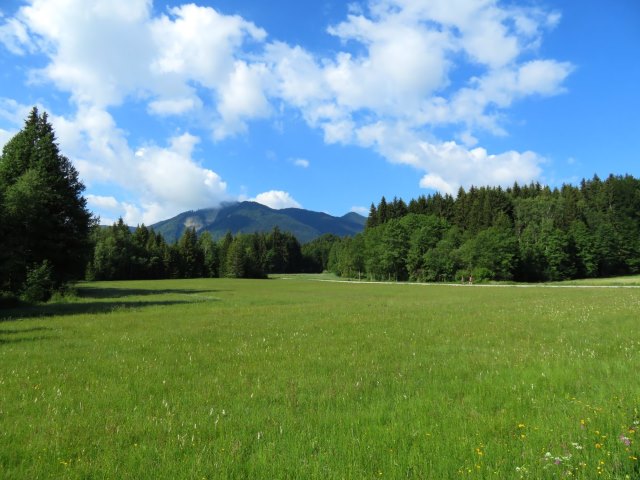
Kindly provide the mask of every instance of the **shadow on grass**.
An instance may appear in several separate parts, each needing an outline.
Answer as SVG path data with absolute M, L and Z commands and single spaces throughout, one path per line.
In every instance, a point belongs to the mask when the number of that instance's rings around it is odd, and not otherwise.
M 9 335 L 29 333 L 47 331 L 51 331 L 53 328 L 45 327 L 30 327 L 32 328 L 18 329 L 8 329 L 0 328 L 0 335 Z
M 55 316 L 62 316 L 86 314 L 102 314 L 158 306 L 166 306 L 195 303 L 193 301 L 217 301 L 219 300 L 207 295 L 219 291 L 211 289 L 159 289 L 137 288 L 80 286 L 76 291 L 77 298 L 67 302 L 58 302 L 35 305 L 20 305 L 13 307 L 0 309 L 0 322 L 22 319 Z M 193 296 L 193 300 L 135 300 L 131 297 L 158 296 L 167 294 Z M 14 331 L 0 330 L 0 334 Z M 16 330 L 15 333 L 25 332 L 23 330 Z
M 0 345 L 32 342 L 42 340 L 48 340 L 57 337 L 53 336 L 47 336 L 43 334 L 54 329 L 47 327 L 30 327 L 32 328 L 16 329 L 8 329 L 0 328 Z M 39 331 L 39 335 L 25 337 L 21 337 L 22 334 L 32 334 Z
M 0 337 L 0 346 L 4 345 L 13 344 L 17 344 L 30 342 L 34 342 L 42 340 L 49 340 L 57 338 L 56 336 L 35 336 L 31 337 L 9 338 L 7 339 Z
M 54 303 L 30 306 L 26 306 L 0 310 L 0 322 L 4 322 L 32 318 L 89 314 L 105 314 L 130 310 L 136 310 L 148 307 L 192 304 L 194 302 L 175 300 L 166 300 L 164 301 L 131 301 L 127 302 L 117 301 Z M 208 299 L 208 301 L 217 301 L 214 299 Z
M 121 298 L 135 296 L 163 295 L 168 294 L 179 294 L 188 295 L 214 293 L 219 290 L 173 289 L 154 289 L 132 288 L 108 287 L 97 288 L 87 287 L 77 287 L 77 296 L 81 298 L 98 299 Z

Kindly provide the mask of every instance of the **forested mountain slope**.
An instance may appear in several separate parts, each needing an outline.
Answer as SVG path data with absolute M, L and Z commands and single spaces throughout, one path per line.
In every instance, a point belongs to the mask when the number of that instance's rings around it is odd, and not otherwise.
M 186 228 L 195 228 L 196 233 L 210 232 L 214 239 L 219 239 L 229 232 L 233 234 L 244 233 L 269 232 L 276 226 L 282 231 L 292 233 L 302 244 L 328 233 L 340 236 L 348 236 L 357 234 L 363 230 L 366 219 L 358 214 L 350 213 L 342 217 L 335 217 L 325 213 L 293 208 L 276 210 L 255 202 L 240 202 L 236 203 L 225 204 L 218 208 L 205 209 L 181 213 L 175 217 L 152 225 L 154 231 L 163 235 L 166 241 L 172 243 L 178 240 Z

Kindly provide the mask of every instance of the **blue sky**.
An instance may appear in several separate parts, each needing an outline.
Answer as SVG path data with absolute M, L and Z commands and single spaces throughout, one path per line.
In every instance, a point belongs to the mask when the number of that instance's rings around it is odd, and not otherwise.
M 49 112 L 62 152 L 73 161 L 84 182 L 89 206 L 106 224 L 122 216 L 129 224 L 153 223 L 186 210 L 217 206 L 220 202 L 252 199 L 276 208 L 297 206 L 341 216 L 351 210 L 363 213 L 382 196 L 408 199 L 438 191 L 455 193 L 460 186 L 499 185 L 535 181 L 556 186 L 610 173 L 640 175 L 640 2 L 633 0 L 598 1 L 384 0 L 298 2 L 291 0 L 202 0 L 190 3 L 173 0 L 8 0 L 0 4 L 0 146 L 19 130 L 30 108 L 35 105 Z

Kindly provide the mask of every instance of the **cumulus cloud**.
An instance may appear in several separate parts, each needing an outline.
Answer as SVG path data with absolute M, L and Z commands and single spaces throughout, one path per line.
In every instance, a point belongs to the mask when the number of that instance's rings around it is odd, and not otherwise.
M 227 198 L 227 185 L 214 171 L 202 166 L 192 158 L 199 138 L 189 134 L 176 135 L 167 145 L 130 145 L 125 131 L 117 125 L 109 110 L 130 100 L 142 104 L 150 115 L 159 118 L 186 115 L 216 141 L 248 132 L 250 122 L 279 115 L 292 110 L 324 135 L 324 142 L 358 146 L 376 151 L 389 161 L 415 167 L 421 187 L 451 192 L 461 185 L 525 182 L 540 176 L 544 159 L 531 151 L 489 152 L 481 146 L 480 134 L 505 135 L 509 107 L 527 97 L 560 95 L 574 66 L 567 62 L 539 57 L 538 50 L 545 33 L 559 23 L 561 14 L 544 8 L 518 6 L 493 0 L 371 0 L 350 8 L 346 19 L 327 27 L 327 33 L 343 44 L 334 54 L 317 55 L 300 46 L 269 39 L 265 30 L 238 15 L 224 15 L 212 7 L 184 4 L 155 13 L 149 0 L 30 0 L 14 17 L 1 19 L 0 42 L 15 55 L 42 54 L 46 60 L 44 67 L 30 72 L 29 81 L 50 83 L 69 95 L 76 110 L 72 116 L 53 118 L 61 142 L 88 184 L 109 182 L 137 195 L 130 203 L 119 205 L 129 218 L 156 219 L 182 208 L 197 208 Z M 288 193 L 276 190 L 257 195 L 256 200 L 271 206 L 300 206 Z M 436 138 L 441 131 L 451 131 L 451 138 Z M 308 162 L 299 158 L 293 163 L 306 169 Z M 7 138 L 9 130 L 1 130 L 0 141 Z
M 540 176 L 544 159 L 533 152 L 488 152 L 479 146 L 478 132 L 507 136 L 505 126 L 506 111 L 516 102 L 526 97 L 556 95 L 564 92 L 563 82 L 575 68 L 570 63 L 549 59 L 533 58 L 545 32 L 556 26 L 561 15 L 538 8 L 503 5 L 496 1 L 454 0 L 371 0 L 363 7 L 352 9 L 346 20 L 328 28 L 328 32 L 341 40 L 347 50 L 328 58 L 315 58 L 302 48 L 276 43 L 267 46 L 265 57 L 274 75 L 275 93 L 297 107 L 309 125 L 322 130 L 325 142 L 355 145 L 373 149 L 392 162 L 410 165 L 422 172 L 421 187 L 451 192 L 461 185 L 480 184 L 507 184 L 516 181 L 528 181 Z M 433 132 L 442 127 L 452 129 L 461 143 L 435 137 Z M 455 83 L 451 74 L 454 69 L 458 71 Z M 460 80 L 465 71 L 474 72 Z
M 295 208 L 302 208 L 301 206 L 288 192 L 276 190 L 273 190 L 259 194 L 254 198 L 250 199 L 250 200 L 267 206 L 274 209 Z
M 453 141 L 437 142 L 426 140 L 419 133 L 413 132 L 402 125 L 395 125 L 383 122 L 365 126 L 358 130 L 357 134 L 359 142 L 363 146 L 374 149 L 393 163 L 405 164 L 425 173 L 420 181 L 421 187 L 452 194 L 461 186 L 478 185 L 497 185 L 508 186 L 515 181 L 525 183 L 539 176 L 545 159 L 531 151 L 522 152 L 510 151 L 498 154 L 490 154 L 484 148 L 478 147 L 470 149 Z
M 265 117 L 270 113 L 270 104 L 266 97 L 262 84 L 267 75 L 267 71 L 264 65 L 249 65 L 242 61 L 238 61 L 226 82 L 219 89 L 219 101 L 217 109 L 220 115 L 220 119 L 214 130 L 214 138 L 220 139 L 246 131 L 246 120 Z
M 192 135 L 186 133 L 180 136 L 172 138 L 168 147 L 152 146 L 138 150 L 135 155 L 137 159 L 137 170 L 145 192 L 148 198 L 154 200 L 146 205 L 149 215 L 168 215 L 191 209 L 194 205 L 205 206 L 215 206 L 225 199 L 227 186 L 225 182 L 215 172 L 197 165 L 192 158 L 193 150 L 199 139 Z
M 151 21 L 151 29 L 153 37 L 158 47 L 156 57 L 151 66 L 157 73 L 172 74 L 185 78 L 190 78 L 209 88 L 216 88 L 220 83 L 224 82 L 234 69 L 234 56 L 247 37 L 258 41 L 266 38 L 266 32 L 238 16 L 226 16 L 209 7 L 201 7 L 194 4 L 188 4 L 169 9 L 169 13 Z
M 108 214 L 119 214 L 130 224 L 143 223 L 150 224 L 190 209 L 217 205 L 221 202 L 230 199 L 227 189 L 227 185 L 217 173 L 210 169 L 202 167 L 194 158 L 194 151 L 200 139 L 193 135 L 186 133 L 170 138 L 167 146 L 149 144 L 134 150 L 128 143 L 125 132 L 118 128 L 111 114 L 93 107 L 80 109 L 75 117 L 68 118 L 52 115 L 52 122 L 57 133 L 62 150 L 73 160 L 88 188 L 109 185 L 125 190 L 130 201 L 114 203 L 110 197 L 88 196 L 89 204 L 99 212 L 109 209 Z
M 152 50 L 149 36 L 144 21 L 150 13 L 150 3 L 146 0 L 98 0 L 89 4 L 80 0 L 32 0 L 29 5 L 20 8 L 16 18 L 30 34 L 25 40 L 15 36 L 13 40 L 34 50 L 33 44 L 50 59 L 43 69 L 31 73 L 33 81 L 53 82 L 59 89 L 69 92 L 75 101 L 102 106 L 119 104 L 127 94 L 136 94 L 150 79 L 148 67 Z
M 174 115 L 180 115 L 195 109 L 202 107 L 202 102 L 198 97 L 190 96 L 191 97 L 173 98 L 167 98 L 155 100 L 149 103 L 149 111 L 154 114 L 163 116 Z
M 356 43 L 359 54 L 341 51 L 332 58 L 315 58 L 305 50 L 280 43 L 268 44 L 265 57 L 274 73 L 276 94 L 301 109 L 308 125 L 321 128 L 327 143 L 353 144 L 356 140 L 354 131 L 363 126 L 362 120 L 402 120 L 408 129 L 461 125 L 459 136 L 472 139 L 471 130 L 482 129 L 495 134 L 504 134 L 498 110 L 507 108 L 515 101 L 528 95 L 561 93 L 561 82 L 571 71 L 570 64 L 551 61 L 535 61 L 523 66 L 516 62 L 519 56 L 533 47 L 550 21 L 539 11 L 531 9 L 508 10 L 498 7 L 495 2 L 447 1 L 422 2 L 418 1 L 370 1 L 367 8 L 354 11 L 345 21 L 329 28 L 328 32 L 342 40 L 346 46 Z M 483 74 L 452 86 L 451 68 L 459 68 L 467 63 Z
M 14 54 L 42 52 L 49 58 L 45 68 L 31 71 L 31 81 L 53 83 L 61 90 L 69 93 L 76 104 L 104 109 L 122 104 L 125 100 L 146 101 L 150 113 L 160 115 L 178 115 L 203 109 L 204 102 L 194 86 L 200 87 L 204 94 L 218 99 L 217 118 L 212 121 L 211 129 L 221 138 L 244 131 L 244 121 L 268 115 L 269 104 L 263 92 L 261 66 L 242 62 L 243 48 L 247 43 L 264 41 L 266 32 L 238 16 L 223 15 L 212 8 L 189 4 L 171 8 L 159 16 L 153 16 L 150 0 L 95 0 L 88 5 L 82 0 L 31 0 L 29 5 L 20 8 L 16 16 L 7 20 L 0 28 L 0 41 Z
M 86 197 L 88 205 L 93 208 L 97 208 L 111 211 L 116 210 L 120 208 L 120 203 L 115 197 L 111 196 L 100 196 L 91 194 L 87 194 Z

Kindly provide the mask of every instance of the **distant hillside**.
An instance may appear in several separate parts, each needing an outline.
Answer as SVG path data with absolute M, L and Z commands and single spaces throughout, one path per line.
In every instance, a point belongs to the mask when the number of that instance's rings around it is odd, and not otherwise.
M 330 233 L 340 236 L 350 236 L 362 232 L 367 218 L 352 212 L 340 217 L 335 217 L 324 213 L 294 208 L 276 210 L 255 202 L 240 202 L 223 205 L 219 208 L 204 209 L 195 211 L 184 212 L 170 219 L 152 225 L 153 229 L 163 235 L 167 242 L 176 242 L 186 228 L 194 227 L 198 233 L 209 230 L 215 239 L 222 237 L 229 231 L 234 234 L 241 233 L 268 232 L 277 226 L 283 231 L 291 232 L 302 243 L 308 242 L 324 234 Z

